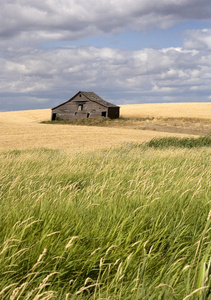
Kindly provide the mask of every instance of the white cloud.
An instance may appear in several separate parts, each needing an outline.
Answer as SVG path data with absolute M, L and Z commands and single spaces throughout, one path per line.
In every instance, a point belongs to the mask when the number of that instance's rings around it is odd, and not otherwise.
M 127 28 L 134 28 L 139 31 L 145 31 L 151 28 L 167 28 L 173 24 L 190 19 L 203 20 L 210 20 L 211 12 L 211 4 L 209 0 L 140 0 L 45 0 L 41 1 L 29 0 L 1 0 L 0 5 L 0 105 L 6 110 L 6 103 L 11 107 L 23 107 L 30 103 L 45 104 L 51 107 L 69 98 L 75 92 L 81 89 L 98 92 L 107 99 L 118 103 L 129 102 L 160 100 L 177 101 L 190 98 L 197 100 L 210 99 L 211 89 L 210 85 L 211 69 L 211 29 L 195 30 L 187 31 L 183 47 L 172 47 L 161 49 L 123 50 L 106 47 L 101 48 L 91 47 L 59 47 L 59 42 L 56 49 L 39 49 L 40 44 L 67 40 L 69 41 L 105 33 L 120 32 Z
M 28 36 L 35 41 L 46 40 L 73 40 L 84 37 L 88 35 L 94 35 L 102 33 L 110 33 L 130 28 L 142 31 L 152 28 L 167 28 L 182 20 L 193 19 L 210 19 L 211 11 L 210 0 L 184 0 L 180 1 L 176 0 L 150 0 L 152 1 L 144 0 L 140 1 L 134 0 L 97 0 L 45 0 L 41 2 L 34 0 L 15 0 L 11 1 L 5 0 L 1 0 L 0 7 L 0 35 L 1 39 L 15 39 L 13 38 L 24 39 Z
M 2 72 L 0 76 L 1 83 L 0 92 L 3 95 L 21 95 L 35 99 L 43 98 L 46 102 L 45 103 L 51 107 L 69 98 L 75 92 L 79 90 L 87 90 L 100 91 L 100 94 L 106 95 L 108 99 L 110 91 L 114 91 L 116 99 L 109 99 L 122 104 L 123 98 L 128 102 L 135 102 L 139 101 L 141 95 L 149 100 L 154 98 L 163 100 L 168 99 L 176 101 L 190 97 L 190 100 L 202 100 L 207 94 L 207 101 L 211 91 L 210 83 L 211 71 L 211 55 L 209 52 L 192 49 L 180 48 L 169 48 L 158 50 L 152 49 L 148 49 L 129 51 L 117 49 L 88 47 L 67 47 L 65 48 L 39 50 L 35 49 L 30 51 L 22 49 L 18 50 L 11 49 L 4 58 L 0 58 L 0 68 Z
M 190 49 L 195 49 L 203 51 L 211 50 L 211 29 L 204 29 L 200 30 L 189 30 L 185 33 L 189 36 L 185 39 L 184 44 L 185 48 Z

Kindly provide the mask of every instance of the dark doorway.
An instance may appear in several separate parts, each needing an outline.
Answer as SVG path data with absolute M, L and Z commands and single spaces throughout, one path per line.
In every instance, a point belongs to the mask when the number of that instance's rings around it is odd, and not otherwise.
M 52 121 L 56 120 L 56 113 L 53 113 L 52 116 Z
M 87 113 L 87 118 L 89 118 L 90 114 L 91 113 Z
M 101 112 L 101 116 L 104 117 L 106 117 L 106 111 L 102 111 L 104 112 Z

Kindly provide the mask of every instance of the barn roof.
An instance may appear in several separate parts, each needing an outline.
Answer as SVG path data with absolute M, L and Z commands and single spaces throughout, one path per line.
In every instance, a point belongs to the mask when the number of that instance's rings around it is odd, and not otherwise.
M 93 92 L 90 92 L 80 91 L 70 99 L 67 101 L 51 109 L 53 109 L 57 108 L 63 105 L 68 102 L 72 101 L 78 94 L 82 94 L 88 99 L 91 101 L 96 102 L 108 108 L 109 107 L 117 107 L 117 105 L 110 103 L 104 100 L 99 96 Z

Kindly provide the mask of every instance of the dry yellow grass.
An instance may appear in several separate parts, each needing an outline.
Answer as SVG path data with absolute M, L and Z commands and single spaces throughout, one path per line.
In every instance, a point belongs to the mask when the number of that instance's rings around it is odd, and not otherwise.
M 147 117 L 162 118 L 183 118 L 206 119 L 211 119 L 211 102 L 207 103 L 173 103 L 143 104 L 125 105 L 121 105 L 121 117 L 133 117 L 138 118 L 143 117 L 143 118 Z
M 1 138 L 0 149 L 4 150 L 9 149 L 28 149 L 44 147 L 44 148 L 57 149 L 74 150 L 79 151 L 101 149 L 117 146 L 127 142 L 135 142 L 139 143 L 147 141 L 155 137 L 174 136 L 188 136 L 185 134 L 168 133 L 146 130 L 138 130 L 126 128 L 116 128 L 94 127 L 83 126 L 42 124 L 39 122 L 46 120 L 50 120 L 51 113 L 51 109 L 45 109 L 41 110 L 35 110 L 8 112 L 0 112 L 0 132 Z M 172 104 L 158 105 L 163 108 L 159 111 L 157 104 L 146 104 L 141 105 L 127 105 L 121 106 L 121 114 L 124 116 L 129 115 L 134 117 L 139 116 L 157 116 L 163 114 L 165 105 L 167 106 L 165 116 L 172 116 L 174 112 L 170 112 L 169 108 Z M 189 113 L 190 117 L 194 115 L 200 117 L 208 118 L 209 116 L 208 108 L 211 103 L 205 103 L 204 114 L 202 112 L 203 108 L 199 109 L 194 113 L 192 108 Z M 203 106 L 194 104 L 195 109 Z M 188 116 L 186 108 L 184 108 L 185 116 Z M 185 107 L 191 107 L 191 104 L 188 105 L 184 104 Z M 183 104 L 178 104 L 180 108 Z M 136 107 L 140 107 L 139 112 Z M 148 113 L 150 108 L 150 114 Z

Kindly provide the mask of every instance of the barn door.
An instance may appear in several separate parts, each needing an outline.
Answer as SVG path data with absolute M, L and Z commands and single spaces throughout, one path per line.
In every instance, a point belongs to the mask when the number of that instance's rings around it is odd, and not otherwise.
M 52 121 L 55 121 L 56 119 L 56 113 L 53 113 L 52 116 Z

